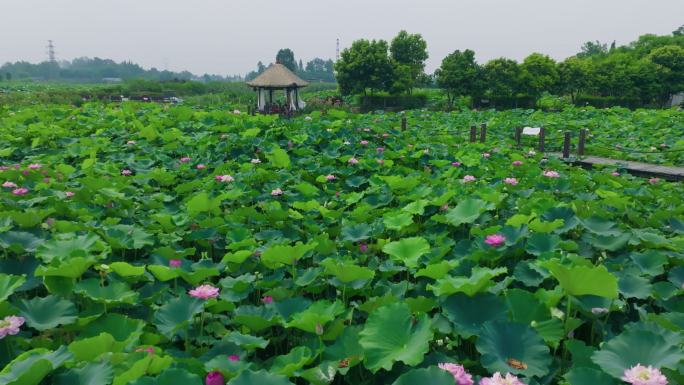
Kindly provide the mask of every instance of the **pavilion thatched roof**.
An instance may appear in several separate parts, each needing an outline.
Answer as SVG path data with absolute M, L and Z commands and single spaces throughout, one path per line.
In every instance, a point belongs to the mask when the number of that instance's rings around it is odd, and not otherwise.
M 279 63 L 271 65 L 262 73 L 254 79 L 246 83 L 248 85 L 254 87 L 260 87 L 283 88 L 290 87 L 294 85 L 301 87 L 307 86 L 309 83 L 303 80 L 291 71 L 285 66 Z

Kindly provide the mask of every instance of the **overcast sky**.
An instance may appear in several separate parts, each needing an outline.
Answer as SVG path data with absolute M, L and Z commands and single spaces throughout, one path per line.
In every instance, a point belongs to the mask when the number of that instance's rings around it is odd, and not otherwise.
M 646 33 L 667 34 L 684 23 L 684 0 L 317 0 L 1 0 L 0 5 L 0 63 L 19 60 L 45 61 L 47 40 L 54 39 L 58 60 L 85 56 L 129 60 L 145 66 L 177 71 L 188 70 L 194 73 L 244 74 L 255 67 L 257 61 L 271 62 L 279 48 L 290 47 L 305 62 L 313 57 L 334 58 L 336 37 L 342 49 L 358 38 L 390 39 L 401 29 L 420 34 L 427 40 L 430 57 L 426 66 L 430 72 L 438 66 L 444 56 L 456 49 L 473 49 L 481 63 L 501 55 L 519 60 L 532 52 L 542 52 L 560 60 L 577 52 L 584 41 L 595 40 L 625 44 Z

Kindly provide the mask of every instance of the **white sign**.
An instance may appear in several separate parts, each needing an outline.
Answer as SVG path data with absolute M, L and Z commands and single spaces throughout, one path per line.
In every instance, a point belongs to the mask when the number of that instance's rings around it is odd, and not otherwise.
M 540 134 L 541 127 L 524 127 L 522 133 L 523 135 L 536 136 Z

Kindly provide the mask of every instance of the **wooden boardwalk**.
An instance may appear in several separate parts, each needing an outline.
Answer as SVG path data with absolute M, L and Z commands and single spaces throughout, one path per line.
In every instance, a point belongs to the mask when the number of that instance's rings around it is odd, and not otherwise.
M 572 157 L 563 159 L 561 153 L 549 153 L 548 156 L 558 158 L 571 163 L 587 168 L 591 168 L 595 165 L 616 167 L 624 170 L 635 176 L 646 177 L 655 177 L 672 181 L 684 181 L 684 167 L 665 166 L 639 162 L 612 159 L 593 156 L 584 156 L 580 158 Z

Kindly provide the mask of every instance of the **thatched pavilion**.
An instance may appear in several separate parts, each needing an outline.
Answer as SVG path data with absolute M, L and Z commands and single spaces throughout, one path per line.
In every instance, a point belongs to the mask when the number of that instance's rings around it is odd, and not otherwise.
M 277 63 L 271 65 L 262 73 L 254 79 L 246 83 L 254 89 L 257 93 L 257 110 L 262 113 L 289 113 L 303 108 L 305 104 L 299 97 L 299 88 L 307 86 L 308 82 L 304 81 L 282 64 Z M 274 91 L 282 89 L 285 93 L 286 102 L 284 106 L 274 103 Z

